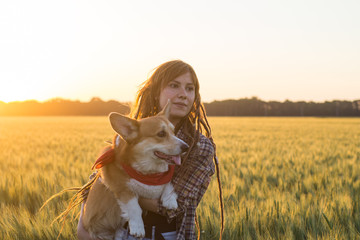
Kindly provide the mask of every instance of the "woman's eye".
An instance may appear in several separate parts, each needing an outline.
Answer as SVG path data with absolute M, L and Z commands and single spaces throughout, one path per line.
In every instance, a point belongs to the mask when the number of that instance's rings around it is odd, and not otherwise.
M 194 87 L 187 87 L 187 91 L 194 91 Z
M 158 138 L 159 137 L 165 137 L 166 136 L 166 132 L 163 130 L 157 133 Z
M 177 88 L 178 86 L 178 85 L 174 83 L 170 83 L 169 86 L 172 88 Z

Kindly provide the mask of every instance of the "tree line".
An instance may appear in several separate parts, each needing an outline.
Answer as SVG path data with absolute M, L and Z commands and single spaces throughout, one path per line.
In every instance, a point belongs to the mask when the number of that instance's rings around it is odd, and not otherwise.
M 255 97 L 251 98 L 246 98 L 235 100 L 230 100 L 214 101 L 210 103 L 204 103 L 205 110 L 209 116 L 333 116 L 338 117 L 345 116 L 360 117 L 360 100 L 350 101 L 337 101 L 337 100 L 321 102 L 306 102 L 304 101 L 294 102 L 287 100 L 283 102 L 273 101 L 266 102 Z M 105 101 L 99 98 L 95 97 L 88 102 L 73 101 L 59 98 L 55 98 L 44 102 L 40 102 L 33 100 L 29 101 L 5 103 L 0 101 L 0 116 L 78 116 L 82 115 L 87 116 L 94 116 L 107 115 L 111 112 L 118 112 L 127 115 L 130 111 L 130 103 L 121 103 L 115 100 Z
M 208 115 L 211 116 L 333 116 L 337 117 L 344 116 L 360 116 L 360 100 L 352 101 L 326 101 L 321 103 L 300 101 L 298 102 L 294 102 L 287 100 L 283 102 L 273 101 L 266 102 L 254 97 L 253 98 L 249 98 L 234 100 L 215 101 L 208 104 L 206 102 L 204 105 Z
M 80 115 L 89 116 L 94 116 L 107 115 L 111 112 L 118 112 L 124 114 L 129 113 L 130 108 L 128 104 L 112 100 L 108 101 L 104 101 L 99 98 L 95 97 L 88 102 L 73 101 L 59 98 L 55 98 L 44 102 L 39 102 L 34 100 L 19 102 L 12 102 L 8 103 L 0 102 L 0 116 L 82 116 Z

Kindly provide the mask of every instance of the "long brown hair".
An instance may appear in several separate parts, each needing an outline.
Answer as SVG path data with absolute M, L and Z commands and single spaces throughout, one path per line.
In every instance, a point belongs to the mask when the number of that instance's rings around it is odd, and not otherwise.
M 159 104 L 159 97 L 162 90 L 169 82 L 182 75 L 188 73 L 190 73 L 195 89 L 195 97 L 193 105 L 189 113 L 175 127 L 175 133 L 181 128 L 184 134 L 191 139 L 189 151 L 185 157 L 185 162 L 188 157 L 190 152 L 195 146 L 199 139 L 200 133 L 205 134 L 212 142 L 214 149 L 214 160 L 216 168 L 219 190 L 219 194 L 221 213 L 221 226 L 220 239 L 221 239 L 224 226 L 224 221 L 223 206 L 222 193 L 218 160 L 216 156 L 216 147 L 211 134 L 211 128 L 208 122 L 205 109 L 201 101 L 199 90 L 199 81 L 193 68 L 188 64 L 180 60 L 174 60 L 163 63 L 154 69 L 150 77 L 141 85 L 130 113 L 130 116 L 137 119 L 153 116 L 161 111 Z M 200 236 L 200 232 L 198 232 L 198 237 Z

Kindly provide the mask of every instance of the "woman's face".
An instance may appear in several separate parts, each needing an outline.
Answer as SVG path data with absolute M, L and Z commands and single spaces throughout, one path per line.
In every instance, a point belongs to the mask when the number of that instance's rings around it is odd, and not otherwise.
M 190 72 L 188 72 L 176 78 L 171 81 L 164 87 L 160 93 L 159 104 L 161 109 L 163 109 L 167 103 L 169 98 L 172 103 L 172 107 L 171 107 L 169 120 L 174 126 L 184 117 L 189 113 L 193 105 L 195 97 L 195 86 L 192 79 Z

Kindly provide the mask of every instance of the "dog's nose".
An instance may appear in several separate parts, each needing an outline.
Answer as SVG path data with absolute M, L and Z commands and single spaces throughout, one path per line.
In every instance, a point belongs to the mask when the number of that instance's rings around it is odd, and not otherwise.
M 183 144 L 182 142 L 181 147 L 182 152 L 186 152 L 189 148 L 188 144 L 184 143 Z

